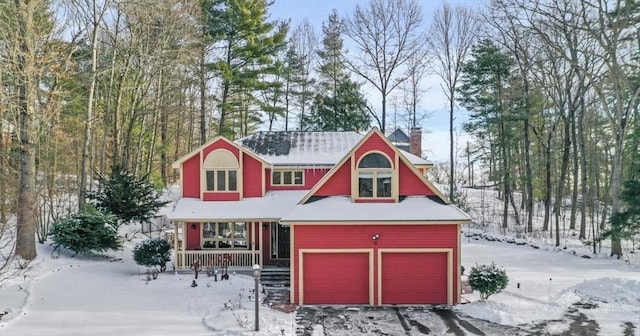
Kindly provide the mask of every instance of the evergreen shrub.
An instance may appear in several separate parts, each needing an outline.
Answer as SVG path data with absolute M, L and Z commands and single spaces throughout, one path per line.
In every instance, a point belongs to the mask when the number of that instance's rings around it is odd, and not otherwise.
M 477 265 L 471 269 L 468 277 L 469 285 L 480 293 L 481 300 L 485 301 L 490 296 L 498 293 L 505 289 L 508 283 L 508 277 L 504 269 L 495 265 L 495 262 L 490 265 Z
M 137 244 L 133 250 L 133 257 L 135 262 L 139 265 L 149 267 L 159 267 L 161 272 L 166 271 L 166 263 L 170 261 L 171 253 L 171 246 L 164 238 L 151 238 Z

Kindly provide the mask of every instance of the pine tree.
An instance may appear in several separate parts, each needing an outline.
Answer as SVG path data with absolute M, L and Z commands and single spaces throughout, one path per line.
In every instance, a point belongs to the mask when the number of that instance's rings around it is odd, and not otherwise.
M 119 166 L 114 166 L 109 177 L 99 176 L 99 188 L 97 192 L 91 193 L 88 196 L 92 203 L 97 209 L 114 214 L 119 220 L 117 227 L 123 224 L 128 224 L 135 221 L 142 222 L 148 222 L 160 208 L 169 202 L 159 201 L 160 196 L 156 191 L 153 185 L 146 176 L 139 179 Z
M 370 127 L 371 119 L 368 113 L 366 100 L 360 91 L 360 85 L 351 79 L 347 70 L 344 66 L 343 57 L 344 52 L 342 35 L 343 31 L 343 25 L 335 9 L 330 15 L 327 22 L 323 23 L 323 32 L 322 49 L 317 52 L 321 63 L 318 69 L 318 85 L 316 89 L 317 93 L 314 99 L 309 119 L 304 122 L 306 129 L 328 131 L 364 131 Z
M 280 74 L 281 68 L 277 58 L 278 53 L 286 46 L 285 40 L 288 28 L 288 22 L 267 22 L 269 1 L 264 0 L 218 0 L 212 2 L 207 10 L 210 33 L 214 46 L 221 50 L 220 56 L 212 65 L 215 73 L 220 77 L 221 85 L 218 126 L 218 133 L 233 139 L 236 134 L 245 135 L 254 128 L 261 119 L 257 110 L 252 108 L 252 104 L 259 103 L 260 92 L 277 89 L 282 83 L 273 79 Z
M 626 206 L 625 210 L 617 213 L 613 213 L 610 219 L 611 225 L 610 229 L 604 232 L 600 238 L 601 241 L 610 237 L 614 239 L 630 239 L 640 233 L 640 169 L 638 169 L 629 180 L 624 182 L 623 189 L 620 198 Z

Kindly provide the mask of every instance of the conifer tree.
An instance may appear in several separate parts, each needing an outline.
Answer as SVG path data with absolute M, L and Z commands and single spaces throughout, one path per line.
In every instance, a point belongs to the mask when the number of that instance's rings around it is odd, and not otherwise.
M 258 103 L 259 92 L 276 89 L 283 84 L 273 79 L 281 73 L 281 67 L 277 58 L 279 52 L 286 47 L 286 37 L 288 26 L 287 22 L 267 21 L 269 2 L 265 0 L 217 0 L 212 2 L 207 10 L 209 19 L 209 31 L 215 48 L 221 51 L 218 58 L 212 64 L 215 74 L 220 77 L 221 87 L 218 108 L 219 113 L 218 124 L 218 133 L 233 139 L 236 134 L 245 135 L 255 127 L 260 118 L 258 110 L 251 107 Z
M 97 209 L 115 215 L 118 219 L 117 227 L 123 224 L 128 224 L 134 221 L 147 222 L 151 219 L 160 208 L 168 203 L 159 200 L 160 196 L 156 191 L 146 175 L 141 178 L 137 178 L 133 175 L 119 166 L 114 166 L 109 177 L 100 176 L 99 181 L 100 187 L 97 192 L 91 193 L 88 195 L 91 202 Z
M 366 100 L 360 91 L 360 85 L 351 79 L 348 71 L 344 66 L 343 56 L 344 52 L 342 35 L 344 28 L 336 10 L 330 14 L 327 22 L 323 23 L 323 29 L 322 49 L 318 51 L 319 60 L 317 93 L 314 99 L 309 118 L 305 123 L 307 129 L 327 131 L 364 131 L 370 127 L 371 119 L 368 113 Z

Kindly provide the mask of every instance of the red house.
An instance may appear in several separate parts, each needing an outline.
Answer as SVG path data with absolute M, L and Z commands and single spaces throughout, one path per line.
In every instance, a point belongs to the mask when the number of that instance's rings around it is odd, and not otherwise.
M 395 147 L 381 132 L 374 128 L 365 135 L 349 132 L 261 132 L 233 142 L 219 137 L 184 156 L 173 165 L 180 170 L 181 197 L 169 219 L 176 224 L 176 267 L 187 268 L 196 260 L 204 267 L 220 266 L 225 260 L 232 267 L 249 268 L 254 264 L 291 266 L 291 302 L 298 304 L 355 304 L 376 305 L 399 304 L 455 304 L 459 302 L 460 274 L 460 227 L 471 219 L 449 201 L 424 176 L 431 166 L 430 162 Z

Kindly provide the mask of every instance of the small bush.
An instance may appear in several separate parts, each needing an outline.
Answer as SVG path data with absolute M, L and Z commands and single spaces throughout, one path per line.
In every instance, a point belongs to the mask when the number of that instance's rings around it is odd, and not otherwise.
M 469 285 L 480 293 L 481 300 L 487 300 L 489 296 L 500 292 L 505 289 L 508 283 L 508 277 L 505 270 L 492 263 L 491 265 L 477 265 L 471 269 L 468 277 Z
M 159 267 L 161 272 L 165 271 L 167 262 L 170 261 L 171 253 L 171 247 L 165 239 L 159 238 L 151 238 L 153 239 L 148 239 L 136 245 L 133 250 L 133 257 L 135 262 L 139 265 L 149 267 Z
M 54 242 L 53 245 L 56 249 L 60 247 L 66 248 L 78 254 L 87 254 L 93 252 L 100 252 L 119 249 L 121 245 L 116 229 L 116 217 L 110 214 L 104 213 L 92 208 L 88 208 L 83 211 L 54 223 L 49 234 Z

